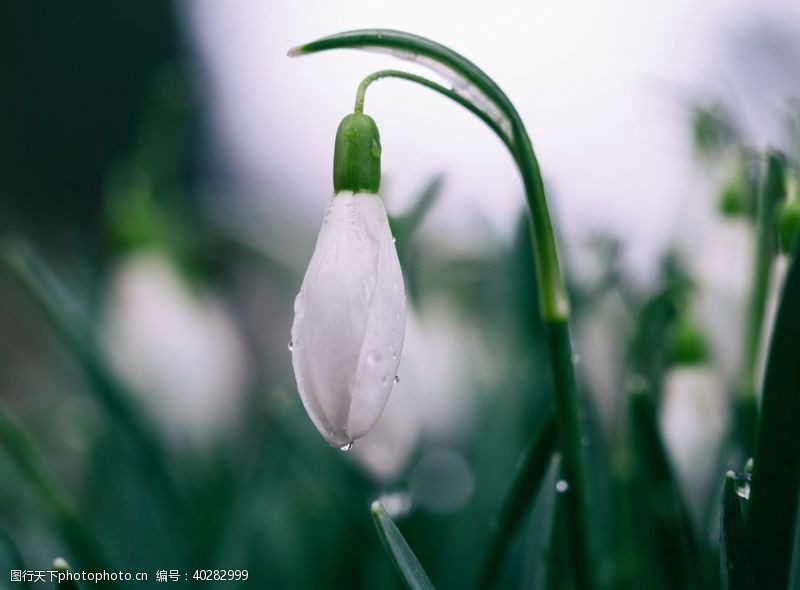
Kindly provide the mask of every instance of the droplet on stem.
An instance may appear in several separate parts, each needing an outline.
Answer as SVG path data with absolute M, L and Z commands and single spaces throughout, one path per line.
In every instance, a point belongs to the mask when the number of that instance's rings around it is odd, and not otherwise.
M 557 492 L 562 493 L 566 492 L 568 490 L 569 486 L 568 482 L 565 480 L 559 480 L 556 484 L 556 488 Z

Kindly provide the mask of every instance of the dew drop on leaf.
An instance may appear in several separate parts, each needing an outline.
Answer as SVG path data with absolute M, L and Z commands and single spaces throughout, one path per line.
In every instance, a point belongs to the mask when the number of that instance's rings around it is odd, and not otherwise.
M 557 492 L 562 493 L 566 492 L 568 490 L 569 486 L 568 482 L 565 480 L 559 480 L 556 484 L 556 488 Z

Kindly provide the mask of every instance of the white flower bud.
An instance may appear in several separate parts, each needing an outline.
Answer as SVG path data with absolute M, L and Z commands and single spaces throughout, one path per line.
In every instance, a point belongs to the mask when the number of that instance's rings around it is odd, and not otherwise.
M 347 450 L 354 440 L 364 436 L 376 423 L 387 401 L 394 383 L 404 339 L 406 314 L 403 279 L 386 212 L 377 194 L 342 191 L 333 196 L 329 204 L 311 261 L 295 303 L 295 315 L 292 331 L 292 362 L 301 399 L 314 425 L 330 445 Z

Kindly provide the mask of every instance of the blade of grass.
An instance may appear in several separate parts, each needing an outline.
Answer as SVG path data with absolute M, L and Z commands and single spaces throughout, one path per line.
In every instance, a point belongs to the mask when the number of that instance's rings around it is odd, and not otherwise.
M 752 568 L 753 587 L 766 588 L 786 588 L 790 574 L 800 486 L 800 453 L 798 449 L 798 426 L 800 422 L 800 317 L 800 251 L 796 242 L 773 329 L 764 379 L 760 416 L 757 429 L 750 500 L 747 518 L 748 545 Z
M 720 534 L 720 560 L 723 590 L 743 590 L 747 589 L 748 569 L 744 518 L 742 511 L 741 501 L 736 490 L 736 476 L 734 472 L 728 471 L 725 476 L 721 505 Z
M 745 353 L 741 383 L 738 389 L 735 410 L 737 433 L 738 437 L 744 446 L 743 450 L 746 455 L 752 454 L 758 413 L 757 402 L 759 356 L 762 350 L 763 326 L 773 261 L 778 251 L 777 226 L 777 213 L 778 207 L 785 194 L 785 160 L 779 152 L 771 150 L 767 153 L 766 171 L 757 194 L 757 205 L 755 219 L 757 240 L 746 328 Z
M 32 488 L 44 512 L 49 516 L 62 539 L 85 568 L 99 571 L 110 565 L 100 545 L 81 519 L 73 502 L 66 494 L 33 442 L 31 437 L 4 403 L 0 400 L 0 447 L 5 449 L 13 463 Z
M 559 551 L 557 544 L 559 538 L 563 537 L 563 533 L 557 534 L 559 518 L 563 518 L 563 506 L 561 502 L 561 494 L 556 486 L 561 469 L 560 454 L 556 453 L 551 456 L 545 480 L 547 486 L 544 491 L 542 500 L 547 504 L 548 512 L 545 528 L 539 534 L 544 541 L 542 554 L 533 556 L 540 562 L 538 574 L 535 578 L 534 588 L 546 588 L 552 585 L 553 580 L 557 577 L 554 565 L 568 559 L 568 551 L 562 551 L 563 555 L 561 559 L 556 555 Z
M 656 551 L 665 562 L 664 573 L 671 578 L 668 587 L 681 588 L 703 588 L 701 558 L 689 515 L 676 481 L 665 449 L 658 430 L 655 407 L 648 391 L 643 385 L 633 385 L 629 394 L 630 432 L 637 479 L 652 507 L 650 511 L 655 529 L 650 532 L 652 540 L 659 545 Z
M 410 590 L 434 590 L 433 585 L 414 553 L 380 502 L 376 501 L 371 504 L 371 512 L 376 529 L 384 547 L 402 580 Z
M 496 579 L 508 546 L 524 520 L 525 515 L 535 499 L 543 481 L 555 449 L 557 436 L 557 425 L 554 413 L 550 411 L 543 420 L 522 457 L 508 493 L 505 498 L 497 516 L 496 525 L 490 538 L 481 575 L 478 580 L 477 589 L 490 588 Z
M 23 558 L 19 548 L 9 533 L 4 529 L 0 527 L 0 545 L 5 546 L 5 551 L 8 557 L 8 561 L 12 568 L 20 571 L 26 571 L 27 569 L 24 558 Z M 26 577 L 20 583 L 26 588 L 30 590 L 32 588 L 32 584 Z
M 141 452 L 140 463 L 150 476 L 154 474 L 159 489 L 175 515 L 186 519 L 186 503 L 173 476 L 164 451 L 165 446 L 151 424 L 131 401 L 131 397 L 117 381 L 103 359 L 95 344 L 90 320 L 84 310 L 77 304 L 77 300 L 27 242 L 13 238 L 5 243 L 0 254 L 14 277 L 48 321 L 56 335 L 80 364 L 91 385 L 90 391 L 109 415 L 127 434 Z

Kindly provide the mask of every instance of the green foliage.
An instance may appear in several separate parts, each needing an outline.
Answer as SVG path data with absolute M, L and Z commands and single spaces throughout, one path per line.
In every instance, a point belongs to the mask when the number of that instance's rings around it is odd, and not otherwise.
M 797 360 L 800 356 L 800 272 L 800 258 L 796 247 L 786 280 L 772 334 L 763 385 L 760 419 L 756 436 L 752 488 L 747 520 L 748 537 L 752 567 L 752 582 L 756 587 L 771 588 L 783 588 L 788 584 L 791 568 L 800 484 L 800 455 L 797 451 L 797 426 L 800 422 L 800 374 Z
M 397 571 L 409 590 L 433 590 L 434 587 L 421 565 L 406 541 L 379 501 L 374 501 L 371 506 L 371 512 L 378 535 L 385 549 Z

